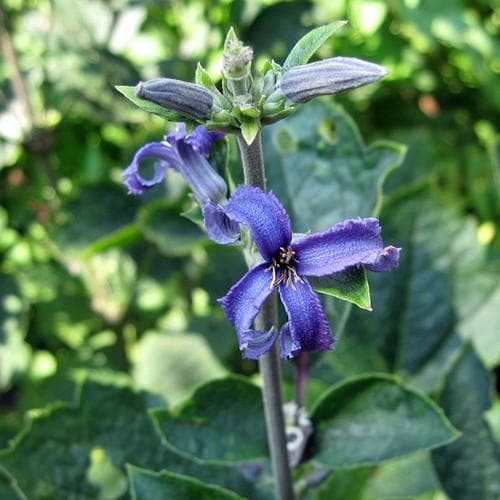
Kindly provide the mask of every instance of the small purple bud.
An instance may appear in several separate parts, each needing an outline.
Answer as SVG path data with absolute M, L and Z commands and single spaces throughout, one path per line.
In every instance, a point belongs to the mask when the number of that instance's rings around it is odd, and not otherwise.
M 296 103 L 304 103 L 318 96 L 335 94 L 344 91 L 353 89 L 382 79 L 387 73 L 386 69 L 379 65 L 355 58 L 343 57 L 335 57 L 329 59 L 293 67 L 282 76 L 280 83 L 281 90 L 288 99 Z
M 205 119 L 210 116 L 213 105 L 213 97 L 211 93 L 203 87 L 199 85 L 178 80 L 166 78 L 158 78 L 144 82 L 140 82 L 136 87 L 135 92 L 138 97 L 153 102 L 170 110 L 175 111 L 188 118 L 195 120 Z

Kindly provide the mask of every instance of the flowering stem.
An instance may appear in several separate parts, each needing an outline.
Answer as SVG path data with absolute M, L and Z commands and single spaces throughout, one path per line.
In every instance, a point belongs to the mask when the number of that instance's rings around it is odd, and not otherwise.
M 263 398 L 266 421 L 268 440 L 271 456 L 273 471 L 275 477 L 276 497 L 281 500 L 291 500 L 295 498 L 288 456 L 281 390 L 281 378 L 279 358 L 276 343 L 267 353 L 260 358 L 259 365 L 263 383 Z M 266 182 L 262 149 L 261 136 L 260 131 L 251 145 L 247 145 L 242 137 L 238 135 L 238 140 L 246 184 L 266 190 Z M 255 321 L 255 329 L 266 331 L 277 326 L 277 307 L 276 296 L 274 292 L 263 306 Z

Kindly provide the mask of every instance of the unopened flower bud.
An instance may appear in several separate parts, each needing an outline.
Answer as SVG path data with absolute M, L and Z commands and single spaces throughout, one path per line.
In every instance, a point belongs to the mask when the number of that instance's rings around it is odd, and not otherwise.
M 210 116 L 213 105 L 213 97 L 211 93 L 202 86 L 178 80 L 166 78 L 160 78 L 138 83 L 135 90 L 137 97 L 153 102 L 170 110 L 175 111 L 188 118 L 196 120 L 204 119 Z
M 322 95 L 330 95 L 349 90 L 377 81 L 384 77 L 387 73 L 386 69 L 376 64 L 354 58 L 344 57 L 335 57 L 329 59 L 293 67 L 282 76 L 280 83 L 281 90 L 289 100 L 298 103 L 303 103 Z

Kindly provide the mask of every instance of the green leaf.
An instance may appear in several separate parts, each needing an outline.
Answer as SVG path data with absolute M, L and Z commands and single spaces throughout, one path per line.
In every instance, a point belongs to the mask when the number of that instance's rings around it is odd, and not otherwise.
M 372 310 L 371 305 L 370 291 L 365 269 L 362 267 L 352 267 L 343 272 L 337 273 L 327 277 L 321 278 L 308 278 L 315 291 L 335 297 L 352 303 L 363 309 L 370 311 Z
M 368 147 L 364 145 L 354 122 L 340 107 L 321 101 L 316 101 L 300 108 L 298 112 L 287 119 L 264 129 L 264 148 L 266 164 L 273 166 L 267 171 L 269 187 L 284 204 L 292 218 L 294 231 L 301 232 L 324 230 L 345 218 L 373 216 L 379 210 L 382 200 L 382 187 L 387 174 L 402 164 L 405 148 L 397 144 L 378 142 Z
M 452 423 L 464 433 L 459 440 L 432 453 L 433 461 L 444 489 L 451 499 L 466 500 L 474 498 L 492 500 L 500 498 L 500 450 L 492 435 L 491 431 L 484 418 L 484 413 L 491 407 L 491 384 L 490 375 L 475 353 L 471 345 L 466 344 L 446 377 L 444 386 L 439 401 Z
M 116 90 L 122 94 L 134 104 L 144 111 L 158 115 L 165 119 L 169 121 L 186 121 L 186 118 L 179 114 L 173 111 L 171 111 L 155 103 L 140 98 L 135 95 L 135 87 L 131 86 L 115 86 Z
M 156 244 L 159 250 L 166 256 L 184 256 L 190 254 L 194 245 L 205 239 L 205 235 L 200 228 L 185 218 L 180 216 L 178 207 L 161 201 L 147 205 L 139 214 L 139 224 L 146 239 Z
M 261 128 L 260 121 L 256 118 L 247 117 L 243 115 L 240 116 L 241 132 L 243 137 L 245 141 L 248 145 L 251 145 L 255 139 Z
M 129 478 L 131 491 L 133 500 L 173 499 L 194 500 L 211 500 L 215 499 L 228 500 L 237 500 L 243 498 L 221 487 L 207 485 L 200 481 L 191 477 L 164 471 L 158 473 L 132 466 L 128 466 L 127 470 Z
M 26 368 L 29 358 L 29 348 L 24 342 L 24 338 L 27 325 L 27 304 L 22 295 L 13 277 L 5 273 L 0 273 L 0 295 L 2 298 L 0 302 L 0 392 L 9 386 L 14 376 Z
M 166 441 L 181 452 L 187 453 L 201 459 L 234 462 L 242 462 L 267 457 L 267 442 L 261 392 L 259 388 L 243 379 L 233 377 L 210 382 L 198 388 L 189 400 L 175 410 L 159 410 L 154 412 L 153 416 Z
M 388 462 L 377 468 L 375 472 L 367 483 L 365 493 L 362 500 L 398 499 L 409 498 L 413 499 L 420 498 L 421 495 L 431 495 L 442 489 L 435 472 L 430 456 L 430 452 L 418 452 L 402 458 Z
M 154 332 L 148 332 L 137 342 L 134 360 L 133 377 L 138 386 L 144 389 L 161 394 L 169 403 L 176 404 L 190 395 L 194 387 L 211 379 L 225 375 L 226 371 L 214 356 L 203 337 L 189 334 L 162 334 Z
M 111 235 L 129 226 L 134 219 L 138 203 L 136 199 L 127 195 L 125 189 L 112 183 L 101 183 L 85 186 L 80 188 L 75 198 L 65 204 L 63 208 L 64 217 L 61 217 L 64 222 L 56 228 L 52 235 L 63 259 L 68 259 L 81 256 L 87 252 L 93 253 L 89 248 L 95 243 L 111 237 Z
M 459 434 L 449 423 L 441 410 L 430 400 L 423 395 L 406 387 L 395 379 L 389 376 L 375 374 L 349 379 L 335 386 L 324 395 L 314 409 L 311 416 L 315 430 L 312 453 L 314 462 L 321 466 L 332 468 L 351 468 L 378 464 L 390 459 L 417 451 L 435 448 L 455 440 Z
M 89 500 L 98 498 L 101 492 L 96 484 L 106 485 L 102 480 L 96 481 L 95 467 L 92 463 L 92 454 L 98 450 L 106 455 L 115 470 L 124 473 L 126 463 L 154 470 L 168 470 L 175 473 L 193 476 L 202 481 L 223 486 L 246 497 L 260 499 L 269 498 L 268 492 L 254 481 L 249 480 L 235 467 L 219 464 L 211 464 L 193 460 L 175 451 L 164 443 L 156 431 L 147 410 L 152 406 L 159 406 L 163 403 L 151 394 L 135 392 L 129 389 L 88 382 L 83 385 L 78 405 L 59 404 L 32 414 L 32 419 L 26 429 L 17 436 L 9 449 L 0 452 L 0 464 L 15 480 L 21 491 L 29 498 L 48 498 L 56 500 L 64 500 L 70 497 Z
M 342 20 L 343 21 L 338 21 L 313 29 L 300 39 L 289 53 L 283 65 L 285 71 L 295 66 L 306 64 L 314 54 L 336 31 L 344 26 L 348 21 Z
M 487 249 L 480 245 L 476 236 L 477 229 L 474 222 L 443 206 L 426 190 L 388 205 L 381 216 L 384 239 L 388 243 L 403 248 L 399 268 L 389 273 L 370 273 L 373 312 L 369 315 L 354 310 L 345 329 L 356 340 L 356 344 L 365 349 L 378 352 L 386 361 L 388 371 L 398 373 L 426 392 L 434 392 L 439 388 L 444 376 L 456 357 L 464 339 L 470 339 L 481 358 L 489 366 L 494 366 L 500 359 L 500 339 L 498 335 L 500 284 L 500 270 L 496 264 L 488 260 Z

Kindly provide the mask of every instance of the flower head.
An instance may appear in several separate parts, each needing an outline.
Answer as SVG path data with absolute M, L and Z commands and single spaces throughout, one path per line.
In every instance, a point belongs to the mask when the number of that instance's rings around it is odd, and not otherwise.
M 206 229 L 211 239 L 219 243 L 229 243 L 235 241 L 239 235 L 238 225 L 227 218 L 221 204 L 226 201 L 227 186 L 224 180 L 210 164 L 207 160 L 214 142 L 224 137 L 222 133 L 207 131 L 203 126 L 198 126 L 191 135 L 186 136 L 185 125 L 181 123 L 175 132 L 168 134 L 162 142 L 154 142 L 146 144 L 137 151 L 131 163 L 124 171 L 124 182 L 128 190 L 129 194 L 140 195 L 163 181 L 166 169 L 171 168 L 179 172 L 186 181 L 204 212 Z M 140 171 L 141 163 L 150 158 L 157 160 L 154 167 L 154 175 L 148 179 L 143 176 Z
M 323 277 L 342 271 L 350 267 L 362 265 L 372 271 L 388 271 L 397 266 L 399 261 L 399 249 L 392 246 L 383 247 L 380 224 L 376 218 L 350 219 L 335 225 L 326 231 L 305 236 L 296 241 L 292 241 L 291 223 L 288 214 L 275 196 L 252 187 L 239 187 L 224 208 L 226 214 L 231 220 L 247 225 L 264 261 L 246 273 L 219 301 L 227 317 L 237 330 L 240 348 L 246 357 L 256 359 L 268 351 L 279 336 L 281 345 L 281 357 L 291 358 L 303 351 L 319 351 L 332 349 L 334 341 L 327 318 L 318 296 L 309 283 L 306 277 Z M 261 307 L 274 289 L 277 289 L 289 320 L 278 332 L 272 329 L 268 332 L 252 330 L 252 324 Z

